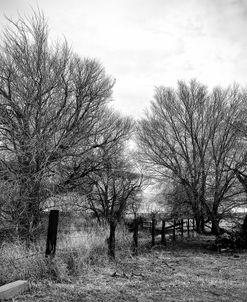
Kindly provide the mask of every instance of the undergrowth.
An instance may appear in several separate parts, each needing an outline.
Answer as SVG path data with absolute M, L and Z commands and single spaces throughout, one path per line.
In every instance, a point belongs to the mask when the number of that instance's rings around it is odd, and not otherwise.
M 52 259 L 45 257 L 45 242 L 42 241 L 37 244 L 27 248 L 25 244 L 18 241 L 9 243 L 5 242 L 0 247 L 0 285 L 17 280 L 22 279 L 36 281 L 43 279 L 52 279 L 58 282 L 64 282 L 69 281 L 71 277 L 80 275 L 95 265 L 100 266 L 108 265 L 109 261 L 107 253 L 107 247 L 106 238 L 108 237 L 109 231 L 107 227 L 96 227 L 83 231 L 77 231 L 64 234 L 58 234 L 57 247 L 56 256 Z M 127 232 L 124 228 L 120 228 L 116 233 L 116 252 L 121 258 L 128 256 L 131 252 L 131 243 L 132 235 Z

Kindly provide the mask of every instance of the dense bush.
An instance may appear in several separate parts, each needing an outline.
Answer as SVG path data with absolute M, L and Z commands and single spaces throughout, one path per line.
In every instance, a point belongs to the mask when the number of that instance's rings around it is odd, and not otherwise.
M 244 219 L 243 224 L 238 227 L 234 230 L 226 232 L 223 233 L 216 237 L 215 243 L 215 247 L 218 249 L 224 248 L 239 249 L 247 249 L 247 214 Z

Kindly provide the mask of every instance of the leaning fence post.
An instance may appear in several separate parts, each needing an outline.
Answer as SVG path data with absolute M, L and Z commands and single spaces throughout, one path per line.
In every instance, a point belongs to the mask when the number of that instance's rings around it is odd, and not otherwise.
M 53 257 L 55 256 L 56 249 L 57 233 L 58 220 L 59 214 L 59 210 L 51 210 L 49 216 L 48 230 L 47 235 L 47 239 L 45 256 L 48 257 L 48 256 Z
M 137 255 L 138 253 L 138 220 L 136 217 L 133 222 L 134 226 L 133 224 L 134 229 L 133 236 L 133 255 Z
M 161 244 L 166 245 L 165 230 L 165 221 L 163 218 L 162 222 L 162 226 L 161 237 Z
M 155 244 L 155 217 L 152 217 L 152 246 L 156 245 Z

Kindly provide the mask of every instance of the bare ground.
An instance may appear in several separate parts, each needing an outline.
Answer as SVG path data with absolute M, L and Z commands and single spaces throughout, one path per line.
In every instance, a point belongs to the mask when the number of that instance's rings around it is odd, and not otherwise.
M 30 292 L 18 297 L 15 301 L 29 302 L 33 301 L 37 302 L 46 301 L 100 301 L 104 302 L 109 301 L 144 301 L 201 301 L 205 302 L 212 301 L 247 301 L 247 252 L 227 252 L 221 253 L 212 251 L 208 249 L 209 242 L 208 238 L 201 238 L 201 240 L 188 240 L 174 244 L 170 243 L 167 247 L 158 246 L 152 249 L 145 246 L 137 257 L 118 255 L 118 261 L 107 265 L 97 266 L 91 266 L 79 277 L 74 278 L 70 282 L 62 283 L 57 283 L 46 280 L 40 283 L 32 284 Z

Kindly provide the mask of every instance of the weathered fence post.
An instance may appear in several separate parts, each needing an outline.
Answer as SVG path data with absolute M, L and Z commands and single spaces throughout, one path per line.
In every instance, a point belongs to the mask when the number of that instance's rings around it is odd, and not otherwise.
M 138 223 L 139 223 L 137 218 L 135 218 L 133 222 L 133 232 L 134 230 L 133 235 L 133 255 L 137 255 L 138 253 Z
M 152 231 L 151 229 L 152 233 L 152 246 L 156 245 L 155 244 L 155 221 L 156 223 L 155 218 L 153 215 L 152 220 Z
M 193 238 L 195 234 L 194 235 L 195 229 L 195 219 L 193 217 Z
M 110 225 L 110 233 L 108 239 L 108 255 L 110 260 L 114 260 L 115 258 L 115 246 L 116 240 L 115 236 L 116 230 L 116 220 L 115 222 L 113 218 L 110 222 L 109 227 Z
M 182 217 L 181 222 L 181 236 L 183 239 L 183 222 L 184 222 Z
M 190 219 L 188 219 L 187 222 L 187 229 L 188 239 L 190 236 Z
M 161 244 L 166 245 L 165 229 L 165 221 L 163 218 L 162 223 L 161 238 Z
M 48 256 L 53 257 L 55 256 L 56 248 L 57 234 L 58 220 L 59 214 L 59 210 L 51 210 L 49 216 L 48 230 L 47 235 L 47 239 L 45 256 L 48 257 Z
M 174 219 L 173 230 L 173 241 L 177 240 L 176 239 L 176 219 Z

